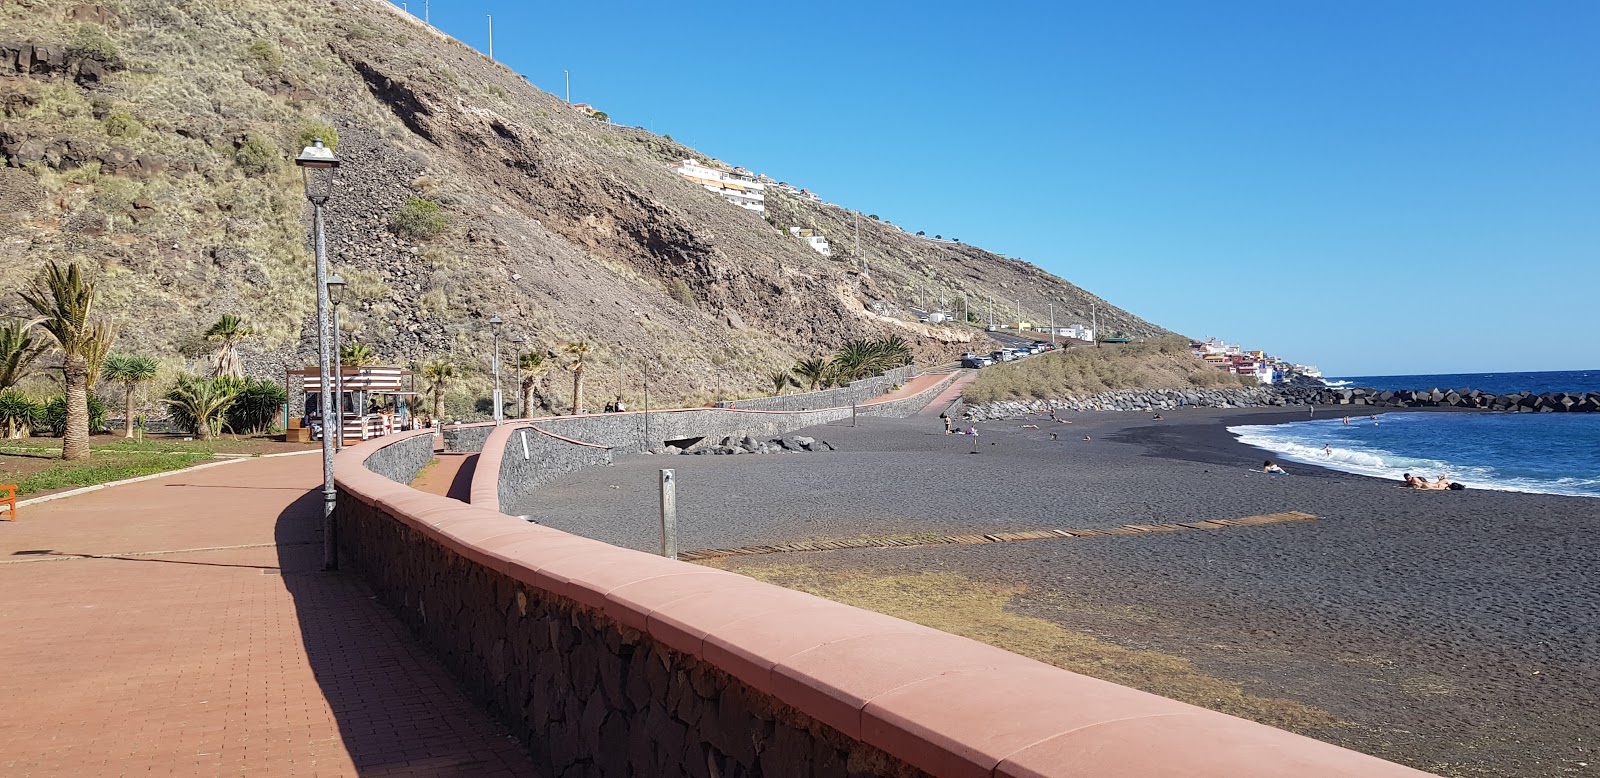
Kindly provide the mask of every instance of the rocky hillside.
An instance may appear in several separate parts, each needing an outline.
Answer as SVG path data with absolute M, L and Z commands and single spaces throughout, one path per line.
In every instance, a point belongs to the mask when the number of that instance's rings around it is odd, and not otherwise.
M 108 0 L 97 3 L 8 0 L 0 13 L 0 289 L 14 289 L 48 259 L 83 261 L 98 271 L 107 314 L 123 324 L 117 350 L 149 353 L 173 371 L 192 365 L 204 348 L 198 333 L 224 313 L 238 313 L 256 330 L 243 355 L 250 372 L 270 377 L 314 359 L 314 294 L 305 202 L 291 156 L 311 136 L 332 140 L 343 163 L 329 208 L 329 244 L 334 268 L 351 281 L 343 330 L 394 364 L 447 354 L 471 373 L 452 403 L 467 409 L 486 384 L 488 317 L 499 312 L 508 330 L 552 352 L 569 340 L 589 340 L 592 396 L 637 395 L 638 375 L 648 366 L 657 397 L 689 401 L 705 398 L 717 384 L 755 393 L 771 370 L 835 348 L 846 338 L 900 334 L 928 361 L 991 345 L 976 326 L 919 326 L 906 310 L 913 296 L 967 297 L 974 312 L 1020 304 L 1036 322 L 1054 302 L 1059 323 L 1079 322 L 1096 302 L 1102 328 L 1140 336 L 1165 332 L 1037 268 L 965 245 L 928 240 L 861 217 L 860 246 L 869 274 L 852 251 L 854 213 L 771 193 L 768 219 L 737 208 L 670 172 L 673 161 L 704 156 L 664 137 L 587 118 L 495 62 L 378 0 L 331 0 L 310 4 L 265 0 Z M 825 259 L 779 228 L 792 225 L 818 230 L 832 239 L 836 254 Z M 546 393 L 565 399 L 568 374 L 561 367 L 548 373 Z M 0 313 L 20 313 L 20 299 L 0 296 Z

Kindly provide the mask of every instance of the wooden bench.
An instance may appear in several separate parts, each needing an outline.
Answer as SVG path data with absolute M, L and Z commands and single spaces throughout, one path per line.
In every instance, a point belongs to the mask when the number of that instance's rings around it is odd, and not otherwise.
M 8 521 L 15 521 L 17 516 L 17 496 L 18 486 L 14 484 L 9 485 L 0 485 L 0 509 L 4 509 L 7 511 Z

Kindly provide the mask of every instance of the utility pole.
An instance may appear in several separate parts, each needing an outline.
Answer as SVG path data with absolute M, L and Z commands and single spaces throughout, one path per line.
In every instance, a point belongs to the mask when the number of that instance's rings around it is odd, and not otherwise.
M 1020 299 L 1015 300 L 1016 312 L 1016 319 L 1017 325 L 1016 325 L 1018 334 L 1020 335 L 1022 331 L 1022 323 L 1020 308 Z
M 1100 341 L 1097 322 L 1097 308 L 1095 304 L 1091 303 L 1092 324 L 1091 325 L 1091 338 L 1094 342 L 1094 346 L 1098 348 L 1100 345 Z
M 992 299 L 989 303 L 989 326 L 992 330 L 995 324 L 994 315 L 993 302 Z
M 424 22 L 431 25 L 430 14 L 430 0 L 424 0 Z
M 962 318 L 961 320 L 962 324 L 966 324 L 969 319 L 968 301 L 967 297 L 964 293 L 962 296 Z
M 494 59 L 493 36 L 493 32 L 492 15 L 487 15 L 488 21 L 488 55 L 492 62 Z
M 565 80 L 565 92 L 567 105 L 571 106 L 570 93 L 570 70 L 564 70 Z
M 855 254 L 859 257 L 861 265 L 861 272 L 864 277 L 867 272 L 867 266 L 865 258 L 861 253 L 859 238 L 859 212 L 854 212 L 854 234 Z
M 1051 339 L 1051 344 L 1055 346 L 1056 340 L 1056 329 L 1054 324 L 1053 307 L 1053 303 L 1048 303 L 1049 313 L 1049 324 Z

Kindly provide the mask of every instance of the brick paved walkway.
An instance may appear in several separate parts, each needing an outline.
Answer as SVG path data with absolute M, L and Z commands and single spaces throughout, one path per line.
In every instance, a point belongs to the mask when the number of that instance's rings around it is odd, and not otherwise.
M 24 507 L 17 523 L 0 523 L 0 774 L 11 776 L 190 775 L 510 776 L 535 774 L 521 747 L 469 700 L 352 573 L 320 573 L 320 457 L 311 455 L 247 461 Z

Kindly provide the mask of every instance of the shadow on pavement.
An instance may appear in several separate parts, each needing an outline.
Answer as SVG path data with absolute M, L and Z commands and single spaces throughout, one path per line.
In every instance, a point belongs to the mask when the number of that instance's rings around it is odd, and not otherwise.
M 283 583 L 293 600 L 304 649 L 318 685 L 337 723 L 344 746 L 360 776 L 417 775 L 444 776 L 518 776 L 535 774 L 521 746 L 483 711 L 472 704 L 443 669 L 378 601 L 356 572 L 322 572 L 321 492 L 317 489 L 301 496 L 281 513 L 274 529 Z

